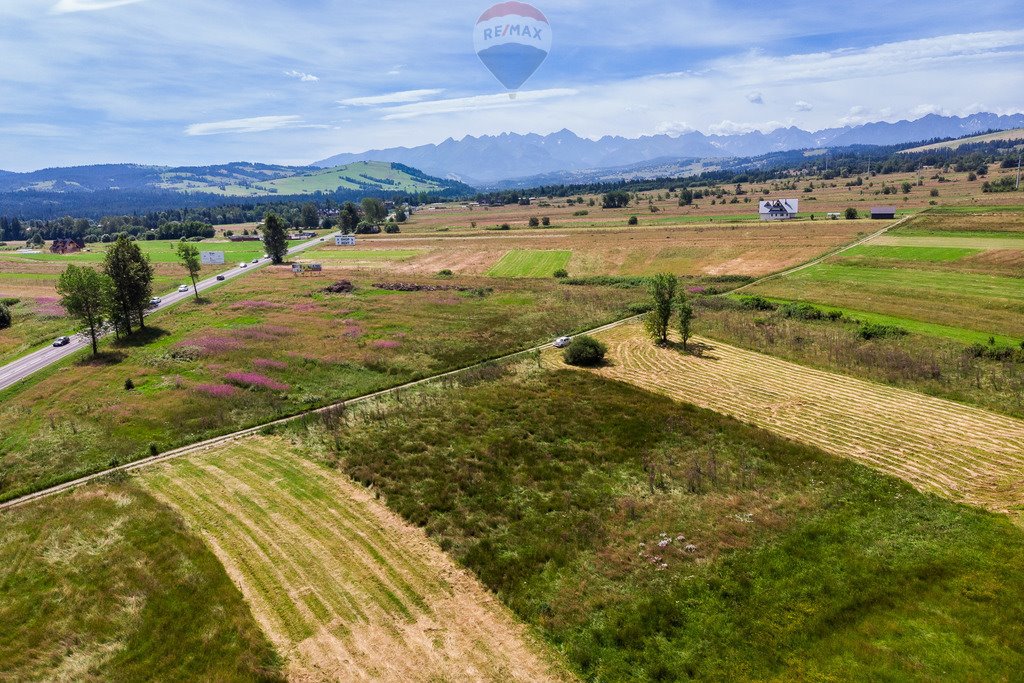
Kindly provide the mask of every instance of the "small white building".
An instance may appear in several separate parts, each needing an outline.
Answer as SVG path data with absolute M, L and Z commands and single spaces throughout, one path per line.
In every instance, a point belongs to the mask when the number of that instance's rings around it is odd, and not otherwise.
M 336 246 L 356 246 L 356 235 L 336 235 L 335 240 Z
M 779 199 L 759 202 L 759 210 L 760 220 L 764 221 L 781 220 L 787 220 L 795 218 L 798 214 L 799 200 L 795 199 Z

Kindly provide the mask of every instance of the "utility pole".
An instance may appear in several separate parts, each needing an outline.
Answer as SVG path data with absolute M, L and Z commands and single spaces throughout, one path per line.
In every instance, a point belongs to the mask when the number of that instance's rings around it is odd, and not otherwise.
M 1018 163 L 1016 183 L 1015 189 L 1018 190 L 1020 189 L 1021 172 L 1021 166 L 1022 156 L 1024 156 L 1024 150 L 1019 149 L 1018 154 Z

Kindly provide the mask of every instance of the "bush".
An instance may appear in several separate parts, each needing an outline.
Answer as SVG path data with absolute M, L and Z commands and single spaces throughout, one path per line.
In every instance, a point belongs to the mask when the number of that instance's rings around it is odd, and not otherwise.
M 20 299 L 16 297 L 2 297 L 0 300 L 0 304 L 7 306 L 12 307 L 20 303 Z
M 541 221 L 542 225 L 546 227 L 550 226 L 551 222 L 549 217 L 545 216 L 546 217 L 542 217 Z
M 12 324 L 12 316 L 9 307 L 5 304 L 0 303 L 0 330 L 9 328 Z
M 742 296 L 739 298 L 740 306 L 746 310 L 767 311 L 774 311 L 777 307 L 775 304 L 760 296 Z
M 853 220 L 857 219 L 859 215 L 857 209 L 852 207 L 850 207 L 845 210 L 845 218 L 848 220 Z
M 627 222 L 629 226 L 634 226 L 638 225 L 638 217 L 634 215 L 635 216 L 630 216 L 630 217 Z
M 553 277 L 559 279 L 564 279 L 569 277 L 569 273 L 564 269 L 558 269 L 553 273 Z
M 563 358 L 566 363 L 575 366 L 592 367 L 602 363 L 607 352 L 607 347 L 601 342 L 587 335 L 582 335 L 573 339 L 563 353 Z
M 580 217 L 587 216 L 589 215 L 589 211 L 587 210 L 574 211 L 573 216 Z
M 938 189 L 932 189 L 930 192 L 930 196 L 933 197 L 938 197 L 940 193 Z
M 889 338 L 898 338 L 908 335 L 909 331 L 904 328 L 898 326 L 875 323 L 863 323 L 857 335 L 862 339 L 867 340 Z
M 528 223 L 530 228 L 534 228 L 539 227 L 540 223 L 539 219 L 535 216 L 531 216 Z
M 400 233 L 400 227 L 396 223 L 392 223 L 388 222 L 384 228 L 384 232 L 388 234 L 395 234 Z
M 448 269 L 443 269 L 438 272 L 437 277 L 442 278 L 451 278 L 454 274 L 452 270 Z
M 133 381 L 130 377 L 124 381 L 124 390 L 129 391 L 136 389 Z

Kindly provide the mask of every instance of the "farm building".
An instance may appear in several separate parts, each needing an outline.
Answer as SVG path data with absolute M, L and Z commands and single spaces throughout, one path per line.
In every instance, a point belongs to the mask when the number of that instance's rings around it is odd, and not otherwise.
M 798 212 L 799 203 L 797 199 L 781 199 L 779 200 L 760 201 L 759 206 L 759 213 L 761 221 L 783 220 L 787 220 L 795 218 Z
M 887 206 L 871 207 L 871 219 L 895 219 L 897 210 L 896 207 Z

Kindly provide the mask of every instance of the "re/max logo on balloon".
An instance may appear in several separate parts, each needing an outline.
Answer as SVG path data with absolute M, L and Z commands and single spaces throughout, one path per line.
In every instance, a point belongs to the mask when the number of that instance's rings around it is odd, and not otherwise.
M 543 31 L 541 28 L 527 25 L 509 24 L 502 26 L 498 26 L 494 28 L 485 28 L 483 31 L 483 41 L 490 41 L 501 38 L 512 37 L 524 37 L 543 42 Z
M 513 95 L 536 71 L 548 56 L 552 42 L 551 26 L 544 14 L 534 6 L 520 2 L 502 2 L 490 8 L 481 15 L 474 30 L 474 44 L 479 58 L 492 73 Z

